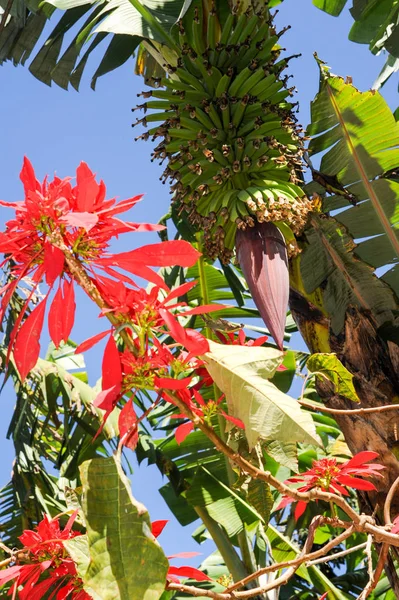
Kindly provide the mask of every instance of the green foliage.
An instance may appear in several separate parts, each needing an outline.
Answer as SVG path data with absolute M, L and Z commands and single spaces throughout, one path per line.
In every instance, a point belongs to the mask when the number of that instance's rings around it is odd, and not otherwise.
M 399 7 L 397 0 L 353 0 L 350 12 L 354 20 L 349 35 L 349 40 L 363 44 L 368 44 L 371 52 L 377 54 L 384 50 L 388 53 L 388 58 L 373 86 L 376 90 L 382 86 L 393 73 L 399 69 L 399 27 L 398 23 Z M 313 4 L 319 8 L 334 16 L 338 16 L 347 4 L 347 0 L 313 0 Z
M 29 69 L 34 76 L 49 86 L 53 82 L 67 90 L 70 83 L 77 91 L 89 57 L 108 36 L 112 35 L 110 42 L 102 54 L 100 63 L 92 78 L 93 89 L 99 77 L 118 67 L 132 57 L 143 38 L 164 41 L 169 38 L 169 33 L 172 27 L 189 3 L 182 0 L 155 1 L 117 0 L 110 1 L 102 0 L 92 3 L 85 0 L 55 0 L 40 6 L 38 1 L 26 2 L 13 3 L 10 19 L 0 34 L 0 62 L 11 60 L 16 64 L 25 64 L 35 50 L 36 54 L 30 64 Z M 39 40 L 49 17 L 59 15 L 58 22 L 44 42 Z M 63 49 L 65 39 L 69 42 L 67 48 Z M 0 6 L 6 7 L 7 3 L 0 2 Z
M 320 168 L 322 174 L 336 178 L 353 197 L 358 204 L 352 207 L 344 196 L 337 194 L 325 199 L 323 207 L 326 212 L 344 208 L 334 218 L 314 215 L 311 219 L 311 227 L 305 232 L 308 244 L 301 258 L 301 272 L 306 292 L 310 293 L 320 286 L 323 290 L 323 299 L 326 310 L 331 315 L 333 332 L 338 333 L 342 330 L 346 310 L 349 305 L 356 305 L 373 312 L 379 325 L 387 328 L 389 337 L 389 325 L 393 323 L 397 303 L 395 295 L 399 293 L 397 271 L 399 258 L 398 211 L 399 184 L 391 178 L 391 171 L 399 162 L 399 127 L 385 101 L 378 92 L 360 92 L 341 78 L 330 75 L 326 66 L 319 61 L 321 73 L 320 91 L 312 103 L 312 123 L 307 129 L 312 138 L 308 151 L 313 155 L 323 152 Z M 380 279 L 375 276 L 374 269 L 391 265 Z M 312 183 L 309 190 L 316 189 Z M 357 244 L 353 241 L 362 238 Z
M 330 381 L 334 384 L 334 392 L 347 398 L 355 402 L 359 402 L 360 401 L 353 384 L 353 376 L 342 364 L 335 354 L 328 354 L 314 353 L 309 358 L 306 364 L 309 371 L 317 376 L 328 379 Z
M 281 442 L 304 441 L 315 444 L 319 443 L 312 420 L 308 412 L 303 411 L 295 400 L 281 392 L 269 379 L 273 376 L 282 359 L 282 352 L 270 348 L 227 346 L 211 343 L 210 350 L 204 357 L 207 369 L 218 386 L 226 395 L 230 414 L 242 420 L 245 425 L 246 436 L 250 449 L 255 445 L 259 438 L 263 440 L 277 440 Z
M 81 505 L 87 532 L 84 539 L 80 538 L 66 542 L 68 550 L 77 561 L 79 574 L 83 581 L 86 590 L 96 600 L 157 600 L 161 596 L 165 586 L 168 562 L 161 548 L 151 534 L 151 526 L 148 514 L 144 506 L 136 501 L 131 494 L 130 485 L 122 471 L 117 459 L 113 458 L 102 459 L 98 458 L 83 463 L 80 468 L 82 486 Z

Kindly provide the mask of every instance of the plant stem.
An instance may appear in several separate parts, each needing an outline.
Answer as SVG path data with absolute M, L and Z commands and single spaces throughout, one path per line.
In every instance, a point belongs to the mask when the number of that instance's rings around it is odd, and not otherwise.
M 240 581 L 245 578 L 248 574 L 243 564 L 226 533 L 223 529 L 207 512 L 206 508 L 195 506 L 194 509 L 197 514 L 203 522 L 215 543 L 225 563 L 235 582 Z

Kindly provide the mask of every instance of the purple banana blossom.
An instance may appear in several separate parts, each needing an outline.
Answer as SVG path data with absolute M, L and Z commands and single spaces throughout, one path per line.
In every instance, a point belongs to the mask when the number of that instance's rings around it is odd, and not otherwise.
M 265 223 L 256 223 L 254 227 L 248 227 L 244 230 L 238 230 L 236 236 L 237 257 L 255 304 L 262 318 L 274 339 L 279 349 L 283 350 L 283 343 L 289 292 L 288 257 L 284 237 L 276 226 L 269 222 Z

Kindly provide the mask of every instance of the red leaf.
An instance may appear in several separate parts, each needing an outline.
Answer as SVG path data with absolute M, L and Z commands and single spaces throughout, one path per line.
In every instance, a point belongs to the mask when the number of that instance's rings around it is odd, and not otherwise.
M 118 421 L 119 431 L 120 438 L 123 445 L 133 450 L 137 447 L 138 439 L 137 416 L 134 409 L 132 401 L 128 401 L 124 406 L 120 412 Z
M 108 389 L 114 386 L 118 387 L 120 390 L 122 379 L 122 370 L 119 351 L 112 333 L 105 348 L 102 364 L 102 389 Z
M 77 208 L 82 212 L 88 211 L 89 212 L 93 210 L 99 190 L 99 185 L 95 182 L 95 177 L 93 173 L 85 162 L 81 162 L 77 170 Z
M 371 451 L 363 451 L 358 453 L 348 461 L 344 464 L 345 469 L 348 467 L 355 467 L 363 464 L 378 457 L 379 455 L 378 453 Z
M 221 411 L 221 413 L 225 418 L 227 420 L 231 422 L 238 427 L 242 429 L 245 429 L 245 425 L 244 424 L 241 420 L 230 415 L 229 415 L 223 411 Z
M 391 530 L 391 533 L 398 534 L 399 532 L 399 516 L 398 516 L 394 519 L 393 524 L 393 526 Z
M 159 224 L 140 223 L 130 222 L 124 222 L 124 226 L 126 227 L 127 231 L 144 232 L 155 232 L 162 231 L 166 229 L 166 227 Z
M 39 341 L 43 325 L 47 299 L 40 302 L 31 313 L 23 324 L 18 332 L 14 348 L 14 358 L 22 381 L 24 381 L 27 375 L 35 365 L 39 356 L 40 350 L 40 345 Z
M 89 232 L 97 223 L 99 219 L 98 215 L 93 213 L 85 212 L 73 212 L 75 213 L 70 213 L 61 218 L 60 221 L 67 223 L 70 227 L 82 228 Z
M 181 577 L 185 577 L 199 581 L 211 581 L 210 577 L 201 571 L 195 568 L 187 566 L 180 567 L 169 567 L 168 574 L 177 576 Z
M 102 332 L 91 337 L 86 340 L 79 345 L 78 346 L 75 351 L 75 354 L 79 353 L 84 352 L 91 348 L 110 333 L 113 330 L 105 330 L 107 331 Z
M 13 566 L 8 568 L 0 572 L 0 585 L 4 585 L 6 583 L 19 576 L 22 571 L 23 573 L 24 567 L 27 565 L 15 565 Z M 33 567 L 33 565 L 30 566 Z
M 110 388 L 102 390 L 95 398 L 93 404 L 100 409 L 105 411 L 109 414 L 112 410 L 115 402 L 119 397 L 120 387 L 116 385 Z M 108 416 L 107 414 L 104 418 L 104 422 Z
M 106 214 L 107 217 L 125 212 L 129 210 L 138 202 L 143 198 L 143 194 L 135 196 L 129 199 L 124 200 L 118 203 L 112 207 L 98 211 L 98 214 Z
M 190 421 L 187 423 L 185 423 L 177 427 L 175 431 L 175 436 L 176 442 L 180 445 L 192 431 L 193 431 L 194 427 L 193 423 Z
M 50 336 L 56 348 L 58 348 L 60 344 L 63 339 L 63 313 L 64 305 L 61 286 L 60 286 L 57 291 L 51 304 L 48 316 L 48 324 Z
M 207 305 L 202 305 L 188 310 L 183 312 L 184 315 L 198 315 L 222 310 L 227 308 L 231 308 L 227 305 L 217 304 L 209 304 Z
M 69 282 L 65 281 L 63 286 L 64 304 L 63 324 L 62 337 L 63 341 L 67 342 L 68 339 L 74 324 L 76 304 L 75 301 L 74 284 L 72 280 Z
M 341 475 L 339 477 L 339 482 L 347 486 L 355 489 L 371 491 L 372 490 L 376 490 L 376 487 L 371 482 L 349 476 Z
M 172 290 L 168 295 L 165 301 L 166 305 L 171 300 L 182 296 L 186 294 L 193 288 L 197 285 L 198 281 L 191 281 L 193 282 L 188 282 L 177 287 Z
M 156 387 L 160 388 L 176 390 L 186 389 L 191 381 L 191 377 L 181 379 L 165 378 L 155 377 L 154 382 Z
M 33 192 L 40 188 L 40 184 L 36 179 L 34 170 L 32 165 L 28 158 L 24 157 L 23 165 L 22 169 L 20 173 L 20 179 L 23 184 L 26 196 L 30 190 Z
M 162 532 L 166 525 L 169 521 L 167 520 L 158 520 L 152 522 L 152 532 L 153 536 L 157 538 Z
M 319 600 L 326 600 L 327 596 L 328 596 L 328 592 L 326 592 L 321 596 L 320 595 Z
M 174 554 L 167 557 L 168 559 L 181 558 L 192 558 L 201 554 L 198 552 L 193 551 L 191 552 L 183 552 Z
M 189 267 L 193 266 L 201 255 L 190 243 L 182 240 L 173 240 L 155 244 L 146 245 L 127 253 L 118 254 L 119 257 L 124 256 L 138 262 L 142 262 L 147 265 L 163 267 L 164 266 L 172 266 L 177 265 L 183 267 Z
M 46 282 L 50 287 L 58 277 L 61 276 L 64 266 L 64 255 L 62 251 L 58 248 L 49 243 L 46 242 L 44 248 L 44 258 L 43 262 L 45 271 Z
M 202 355 L 209 351 L 209 344 L 206 338 L 196 331 L 195 330 L 185 329 L 171 313 L 165 309 L 160 309 L 159 313 L 169 329 L 171 335 L 176 341 L 186 347 L 189 352 L 195 355 Z
M 304 501 L 298 501 L 298 502 L 295 509 L 294 516 L 294 517 L 296 521 L 303 515 L 307 508 L 307 503 Z

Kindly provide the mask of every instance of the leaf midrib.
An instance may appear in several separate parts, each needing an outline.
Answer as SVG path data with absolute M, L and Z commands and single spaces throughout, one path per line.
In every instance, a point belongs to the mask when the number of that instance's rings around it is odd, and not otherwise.
M 344 139 L 346 142 L 350 153 L 352 157 L 359 175 L 360 179 L 368 192 L 369 198 L 385 232 L 397 256 L 399 256 L 399 240 L 397 240 L 393 230 L 390 225 L 389 220 L 385 214 L 366 173 L 363 166 L 362 162 L 352 141 L 350 133 L 347 128 L 341 112 L 336 100 L 332 89 L 326 80 L 326 88 L 331 103 L 342 130 Z

